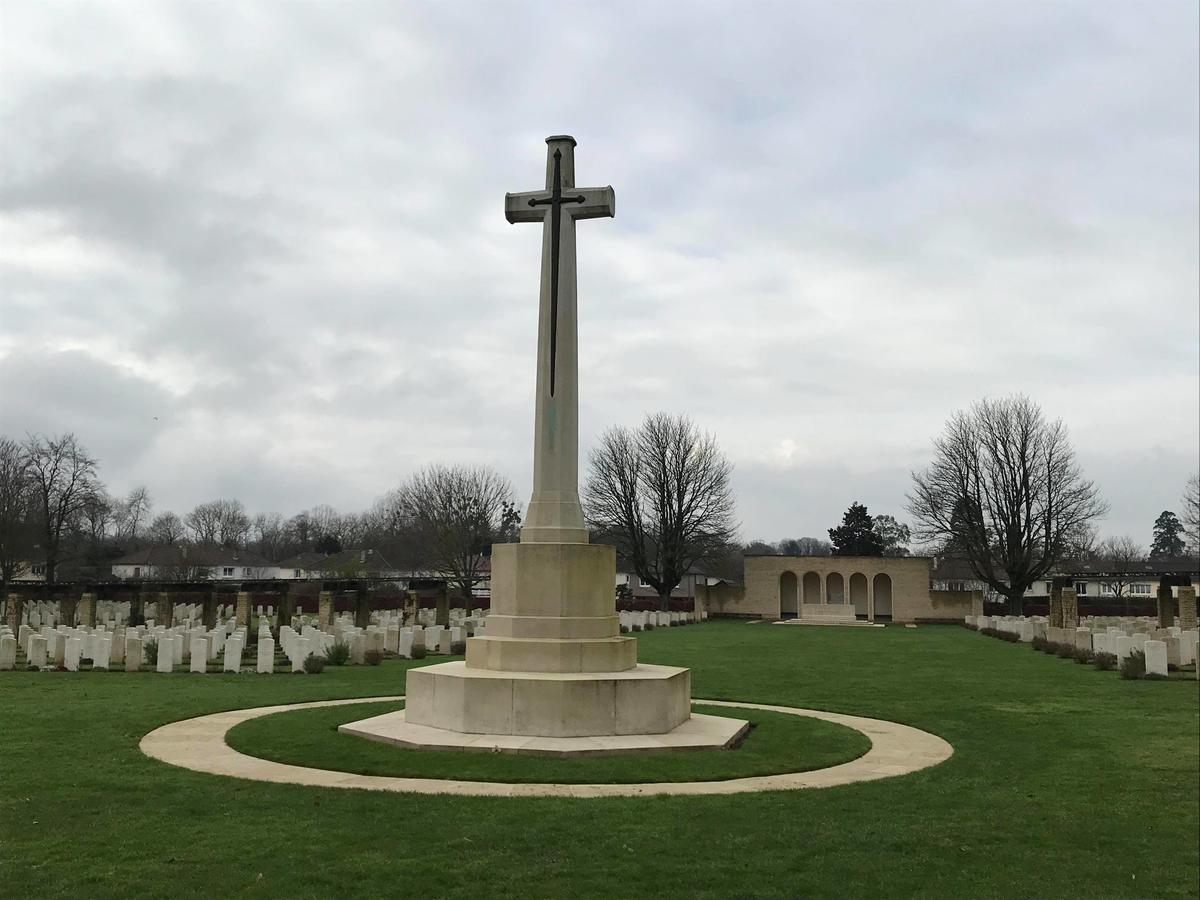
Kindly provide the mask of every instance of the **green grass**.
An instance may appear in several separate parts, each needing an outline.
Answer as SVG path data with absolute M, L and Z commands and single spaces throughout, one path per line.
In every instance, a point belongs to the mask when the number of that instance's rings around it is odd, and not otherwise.
M 940 735 L 956 747 L 951 760 L 913 775 L 822 790 L 702 797 L 613 798 L 598 800 L 438 797 L 321 789 L 241 781 L 182 770 L 148 759 L 136 749 L 142 735 L 163 723 L 220 710 L 323 699 L 402 693 L 406 662 L 389 661 L 378 667 L 331 667 L 319 676 L 0 672 L 0 897 L 349 897 L 353 896 L 590 897 L 1195 897 L 1200 891 L 1200 696 L 1195 681 L 1135 682 L 953 627 L 865 629 L 807 628 L 718 622 L 639 635 L 642 661 L 693 667 L 693 695 L 828 709 L 901 721 Z
M 566 758 L 404 749 L 337 732 L 337 726 L 404 707 L 394 702 L 282 712 L 247 721 L 231 729 L 226 742 L 243 753 L 284 763 L 372 775 L 487 781 L 574 783 L 622 783 L 719 780 L 822 768 L 853 760 L 870 750 L 870 740 L 855 730 L 824 721 L 756 710 L 737 710 L 715 706 L 694 707 L 695 712 L 750 720 L 754 728 L 739 750 L 671 751 L 614 757 Z

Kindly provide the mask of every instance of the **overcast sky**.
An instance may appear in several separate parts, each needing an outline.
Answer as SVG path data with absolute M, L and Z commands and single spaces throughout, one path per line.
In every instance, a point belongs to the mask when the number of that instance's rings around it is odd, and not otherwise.
M 574 134 L 578 183 L 614 186 L 618 216 L 578 226 L 582 451 L 605 429 L 660 410 L 691 415 L 731 455 L 744 538 L 823 535 L 852 500 L 903 519 L 904 496 L 948 415 L 982 397 L 1024 391 L 1068 425 L 1083 466 L 1113 507 L 1101 533 L 1129 533 L 1146 545 L 1158 511 L 1175 508 L 1200 453 L 1197 5 L 1193 2 L 693 3 L 98 2 L 1 2 L 0 20 L 0 434 L 73 431 L 96 456 L 114 493 L 145 482 L 159 511 L 235 496 L 251 510 L 291 514 L 319 503 L 356 511 L 427 462 L 486 462 L 510 477 L 524 502 L 530 490 L 539 227 L 505 224 L 503 193 L 541 187 L 547 134 Z

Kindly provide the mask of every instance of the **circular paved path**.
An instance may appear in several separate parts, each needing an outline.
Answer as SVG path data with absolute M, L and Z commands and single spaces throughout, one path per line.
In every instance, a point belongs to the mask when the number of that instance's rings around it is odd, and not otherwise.
M 310 786 L 437 794 L 520 797 L 533 796 L 580 797 L 723 794 L 826 787 L 898 776 L 936 765 L 952 756 L 953 747 L 941 738 L 915 728 L 883 720 L 785 706 L 709 700 L 692 700 L 696 704 L 768 711 L 817 718 L 857 730 L 871 739 L 871 750 L 853 761 L 819 770 L 716 781 L 625 784 L 519 784 L 363 775 L 290 765 L 249 756 L 229 748 L 224 739 L 229 729 L 242 722 L 276 712 L 360 703 L 403 700 L 401 695 L 279 705 L 216 713 L 165 725 L 147 734 L 139 744 L 143 753 L 164 762 L 196 771 L 260 781 Z

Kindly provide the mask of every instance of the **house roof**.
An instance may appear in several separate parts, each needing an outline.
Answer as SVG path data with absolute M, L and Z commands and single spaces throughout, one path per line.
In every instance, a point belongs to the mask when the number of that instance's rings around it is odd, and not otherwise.
M 282 569 L 300 569 L 304 570 L 316 568 L 326 557 L 326 555 L 318 552 L 310 551 L 303 551 L 278 562 L 276 565 Z
M 318 553 L 302 553 L 277 563 L 281 569 L 298 568 L 320 573 L 361 574 L 392 572 L 399 570 L 376 549 L 356 549 L 325 555 Z
M 172 545 L 143 548 L 112 561 L 111 565 L 125 565 L 163 567 L 178 567 L 199 566 L 203 567 L 238 566 L 260 568 L 268 568 L 274 566 L 270 561 L 258 554 L 241 549 L 218 547 L 194 547 L 183 545 Z

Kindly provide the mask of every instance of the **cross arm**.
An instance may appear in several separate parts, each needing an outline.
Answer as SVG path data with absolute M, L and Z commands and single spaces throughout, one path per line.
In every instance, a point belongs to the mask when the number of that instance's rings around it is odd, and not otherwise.
M 585 188 L 572 188 L 566 192 L 584 198 L 583 202 L 572 204 L 564 204 L 564 210 L 569 211 L 572 216 L 578 219 L 584 219 L 615 216 L 615 192 L 611 186 Z
M 604 187 L 580 188 L 571 187 L 563 189 L 561 208 L 563 212 L 577 219 L 615 216 L 615 194 L 610 185 Z M 505 216 L 508 223 L 541 222 L 550 206 L 551 193 L 544 191 L 505 193 Z
M 543 205 L 530 205 L 530 200 L 542 200 L 549 195 L 544 191 L 533 191 L 531 192 L 505 193 L 505 217 L 510 224 L 525 222 L 541 222 L 548 207 Z

